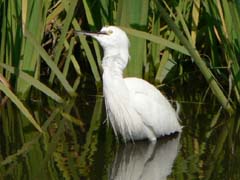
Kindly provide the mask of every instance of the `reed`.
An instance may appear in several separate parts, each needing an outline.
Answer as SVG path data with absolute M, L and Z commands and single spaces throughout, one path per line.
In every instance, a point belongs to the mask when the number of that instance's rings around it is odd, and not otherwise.
M 71 43 L 70 49 L 68 43 L 66 43 L 68 30 L 72 20 L 77 1 L 67 1 L 59 2 L 44 0 L 36 1 L 38 2 L 23 0 L 19 0 L 15 1 L 0 1 L 0 8 L 4 11 L 1 11 L 1 24 L 0 59 L 0 72 L 9 83 L 13 90 L 3 84 L 1 84 L 0 90 L 13 101 L 16 105 L 32 124 L 41 132 L 41 129 L 37 122 L 21 101 L 20 99 L 25 100 L 30 96 L 32 86 L 33 87 L 50 97 L 59 103 L 63 103 L 63 98 L 61 97 L 49 87 L 41 81 L 42 67 L 41 59 L 45 61 L 45 62 L 51 70 L 51 74 L 49 78 L 50 86 L 52 83 L 53 77 L 57 77 L 60 82 L 60 86 L 64 87 L 66 91 L 69 95 L 74 96 L 76 87 L 72 88 L 77 85 L 79 81 L 79 77 L 73 86 L 68 81 L 66 75 L 70 69 L 68 67 L 71 61 L 78 75 L 80 72 L 80 68 L 76 62 L 76 58 L 72 55 L 72 51 L 75 40 Z M 51 57 L 54 54 L 48 54 L 49 50 L 44 49 L 41 45 L 46 38 L 46 34 L 49 33 L 47 27 L 51 25 L 52 21 L 59 21 L 61 17 L 54 16 L 59 8 L 57 7 L 63 7 L 59 13 L 66 13 L 66 17 L 60 20 L 64 23 L 62 32 L 56 47 L 55 60 L 53 61 Z M 58 66 L 58 63 L 60 56 L 63 52 L 63 48 L 66 48 L 70 52 L 65 64 L 63 72 Z
M 190 61 L 194 61 L 200 72 L 205 78 L 211 89 L 221 105 L 229 112 L 233 113 L 233 108 L 239 101 L 239 64 L 237 59 L 239 52 L 239 33 L 237 33 L 239 28 L 239 9 L 237 5 L 237 1 L 221 1 L 216 0 L 203 2 L 199 1 L 179 1 L 177 4 L 172 1 L 163 1 L 162 5 L 153 0 L 136 2 L 134 7 L 130 2 L 122 1 L 111 3 L 107 1 L 97 3 L 91 6 L 89 2 L 86 9 L 86 14 L 91 14 L 91 18 L 86 18 L 90 25 L 95 27 L 96 23 L 105 25 L 112 24 L 121 25 L 124 30 L 129 34 L 131 45 L 130 53 L 131 57 L 125 76 L 135 76 L 154 77 L 156 85 L 166 81 L 166 76 L 171 75 L 173 67 L 181 66 L 183 59 Z M 100 6 L 103 10 L 101 11 L 93 10 Z M 95 51 L 99 52 L 99 47 L 94 46 Z M 93 19 L 97 16 L 101 17 L 97 20 Z M 138 13 L 140 9 L 143 17 Z M 236 23 L 236 28 L 232 25 Z M 181 54 L 176 54 L 177 50 Z M 232 7 L 233 11 L 228 10 Z M 223 56 L 218 55 L 223 53 Z
M 159 9 L 162 13 L 162 15 L 165 20 L 169 26 L 171 28 L 172 28 L 176 35 L 180 40 L 185 47 L 186 47 L 194 61 L 199 68 L 201 72 L 207 81 L 212 90 L 212 91 L 219 101 L 224 108 L 230 113 L 234 112 L 228 100 L 222 91 L 218 84 L 219 84 L 216 80 L 209 68 L 206 66 L 205 62 L 201 59 L 200 55 L 192 43 L 192 42 L 187 39 L 175 24 L 169 17 L 167 13 L 163 7 L 159 4 L 158 5 Z

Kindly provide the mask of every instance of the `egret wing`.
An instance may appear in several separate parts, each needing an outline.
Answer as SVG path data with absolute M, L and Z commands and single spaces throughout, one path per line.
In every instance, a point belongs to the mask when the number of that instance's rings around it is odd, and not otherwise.
M 146 81 L 136 78 L 124 78 L 125 82 L 128 88 L 130 95 L 130 101 L 131 105 L 141 117 L 142 122 L 158 136 L 169 134 L 176 131 L 180 131 L 181 129 L 180 124 L 179 126 L 177 114 L 168 101 L 155 87 Z

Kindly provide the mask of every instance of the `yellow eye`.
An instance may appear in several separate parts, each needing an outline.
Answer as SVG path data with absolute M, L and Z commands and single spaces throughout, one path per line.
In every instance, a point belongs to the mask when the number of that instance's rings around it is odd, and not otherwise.
M 109 35 L 113 33 L 113 31 L 112 30 L 108 30 L 108 33 Z

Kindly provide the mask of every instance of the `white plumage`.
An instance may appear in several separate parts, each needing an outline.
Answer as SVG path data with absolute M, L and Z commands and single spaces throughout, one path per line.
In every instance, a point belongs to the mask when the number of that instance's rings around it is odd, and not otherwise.
M 136 140 L 148 138 L 150 141 L 154 141 L 160 136 L 168 135 L 172 133 L 181 131 L 181 127 L 179 124 L 177 114 L 168 101 L 155 87 L 146 81 L 138 78 L 123 78 L 123 71 L 128 62 L 129 56 L 128 48 L 129 46 L 129 41 L 126 33 L 119 28 L 114 26 L 109 26 L 107 27 L 103 27 L 99 33 L 81 32 L 86 35 L 90 35 L 99 41 L 104 51 L 104 55 L 102 64 L 104 72 L 103 73 L 103 90 L 107 115 L 111 123 L 116 135 L 121 134 L 124 140 Z

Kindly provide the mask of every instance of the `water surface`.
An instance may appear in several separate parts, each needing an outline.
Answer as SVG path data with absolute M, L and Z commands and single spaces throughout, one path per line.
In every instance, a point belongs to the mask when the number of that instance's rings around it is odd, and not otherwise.
M 181 105 L 181 123 L 184 127 L 182 133 L 160 138 L 156 144 L 145 141 L 123 144 L 120 139 L 116 140 L 110 127 L 105 120 L 104 102 L 102 95 L 90 95 L 86 93 L 75 99 L 68 99 L 64 104 L 60 105 L 49 99 L 43 98 L 33 100 L 27 103 L 28 107 L 42 126 L 46 133 L 42 134 L 38 133 L 33 127 L 11 102 L 7 103 L 0 115 L 0 179 L 97 179 L 129 179 L 133 180 L 142 179 L 234 179 L 240 179 L 240 163 L 239 132 L 240 120 L 238 115 L 230 117 L 223 111 L 214 98 L 210 98 L 202 103 L 200 96 L 196 94 L 185 96 L 180 94 L 176 97 Z

